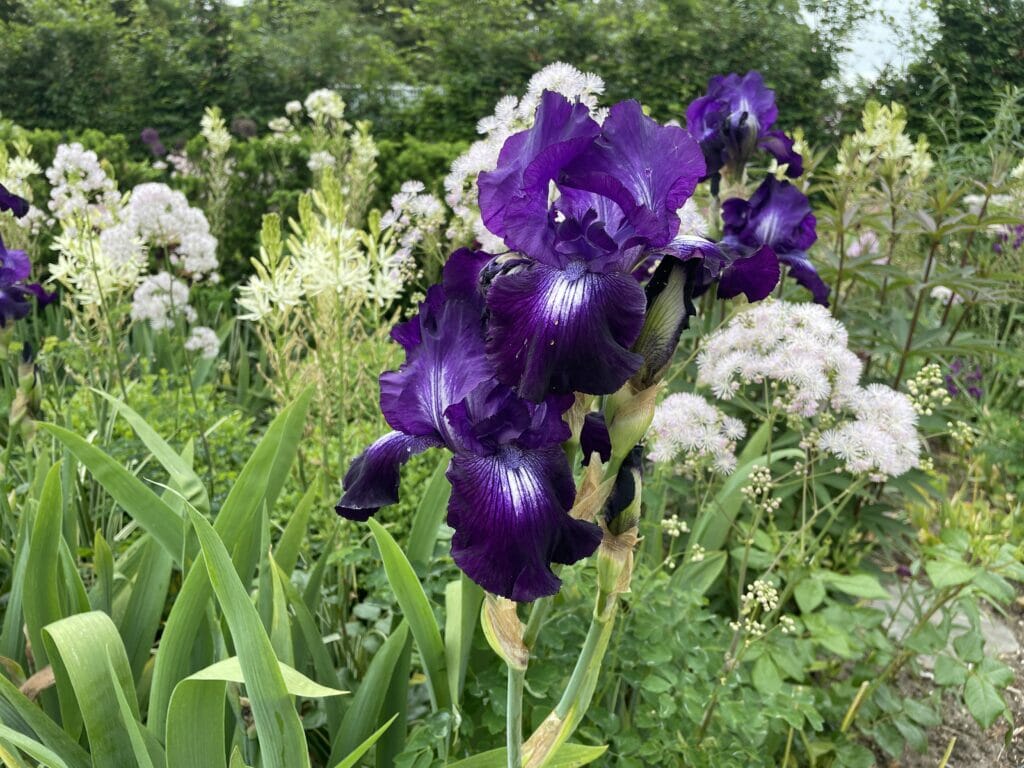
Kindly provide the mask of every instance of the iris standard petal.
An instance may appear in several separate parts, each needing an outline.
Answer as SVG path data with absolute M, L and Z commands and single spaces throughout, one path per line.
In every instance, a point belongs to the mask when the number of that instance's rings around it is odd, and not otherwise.
M 778 129 L 768 132 L 759 139 L 758 145 L 774 156 L 779 164 L 786 164 L 785 175 L 790 178 L 797 178 L 803 173 L 803 160 L 801 155 L 794 150 L 794 140 Z
M 572 518 L 568 512 L 572 505 L 575 491 L 567 458 L 558 446 L 525 452 L 511 446 L 492 455 L 461 454 L 454 457 L 447 474 L 452 486 L 447 523 L 455 530 L 452 540 L 452 555 L 455 562 L 469 577 L 489 592 L 520 602 L 525 602 L 556 593 L 561 582 L 551 569 L 551 563 L 571 564 L 592 554 L 600 543 L 601 532 L 597 525 Z
M 478 179 L 479 203 L 483 222 L 490 231 L 504 239 L 508 247 L 540 259 L 548 251 L 553 234 L 548 208 L 550 183 L 556 179 L 566 164 L 586 148 L 600 131 L 600 127 L 590 116 L 588 107 L 580 103 L 573 104 L 559 94 L 545 90 L 537 110 L 534 125 L 529 129 L 513 135 L 503 145 L 495 171 L 481 172 Z
M 612 447 L 610 435 L 603 414 L 599 412 L 591 412 L 585 416 L 580 435 L 580 443 L 582 455 L 582 463 L 588 466 L 593 453 L 598 453 L 601 462 L 605 463 L 610 459 Z
M 601 134 L 567 166 L 559 181 L 560 185 L 585 190 L 613 200 L 631 223 L 637 236 L 645 238 L 650 247 L 659 247 L 668 243 L 678 230 L 679 222 L 676 212 L 692 194 L 706 167 L 699 145 L 687 131 L 677 126 L 664 126 L 644 115 L 638 101 L 629 100 L 613 105 L 601 128 Z
M 719 281 L 717 294 L 719 298 L 731 298 L 743 293 L 750 302 L 758 301 L 767 297 L 780 281 L 780 269 L 778 257 L 769 246 L 762 246 L 749 255 L 737 257 L 726 266 Z
M 365 521 L 381 507 L 396 503 L 399 499 L 400 467 L 412 456 L 432 447 L 440 445 L 439 441 L 429 438 L 411 437 L 394 430 L 377 440 L 352 462 L 343 482 L 344 493 L 335 508 L 336 513 L 350 520 Z
M 499 378 L 516 389 L 522 397 L 539 403 L 548 393 L 582 392 L 592 394 L 609 394 L 617 390 L 639 367 L 643 358 L 629 350 L 642 328 L 645 306 L 644 291 L 628 273 L 615 271 L 606 273 L 590 272 L 584 262 L 573 262 L 564 270 L 534 262 L 518 272 L 497 277 L 488 292 L 487 304 L 490 311 L 488 349 Z

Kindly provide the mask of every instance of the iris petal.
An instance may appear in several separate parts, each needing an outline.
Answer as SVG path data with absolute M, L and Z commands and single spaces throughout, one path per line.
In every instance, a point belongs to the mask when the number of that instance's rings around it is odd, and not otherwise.
M 821 278 L 804 252 L 792 252 L 778 256 L 779 260 L 788 266 L 790 275 L 802 286 L 806 288 L 811 292 L 815 302 L 827 307 L 829 303 L 830 288 Z
M 750 302 L 758 301 L 767 297 L 779 282 L 780 276 L 779 259 L 769 246 L 763 246 L 748 256 L 739 256 L 726 266 L 719 281 L 717 294 L 719 298 L 731 298 L 743 293 Z
M 378 439 L 353 461 L 343 480 L 344 493 L 334 509 L 338 514 L 350 520 L 365 521 L 381 507 L 396 503 L 399 499 L 399 469 L 412 456 L 440 443 L 434 439 L 412 437 L 394 431 Z
M 453 486 L 447 522 L 455 531 L 452 541 L 452 556 L 458 566 L 472 579 L 489 592 L 520 602 L 530 601 L 558 592 L 561 581 L 551 570 L 551 563 L 571 564 L 592 554 L 600 543 L 601 533 L 597 525 L 572 518 L 568 513 L 574 498 L 574 486 L 567 459 L 558 446 L 525 452 L 511 446 L 490 456 L 463 454 L 454 456 L 447 475 Z
M 0 212 L 5 211 L 11 211 L 15 217 L 20 218 L 26 215 L 29 209 L 29 204 L 27 200 L 11 192 L 0 183 Z
M 621 208 L 639 236 L 645 239 L 650 247 L 659 247 L 668 243 L 678 230 L 679 222 L 676 212 L 692 194 L 698 181 L 705 172 L 705 162 L 699 146 L 686 130 L 675 126 L 663 126 L 644 115 L 638 102 L 631 100 L 614 105 L 602 126 L 600 136 L 567 166 L 559 184 L 592 192 L 612 200 Z
M 642 363 L 642 357 L 629 350 L 642 328 L 645 306 L 644 291 L 627 272 L 600 273 L 588 271 L 582 262 L 575 262 L 563 270 L 535 263 L 514 274 L 503 275 L 495 280 L 489 291 L 487 301 L 490 312 L 488 351 L 494 361 L 497 374 L 505 383 L 516 388 L 522 397 L 539 403 L 548 393 L 582 392 L 592 394 L 608 394 L 617 390 Z
M 567 163 L 586 148 L 600 131 L 600 127 L 590 116 L 588 107 L 580 103 L 573 104 L 559 94 L 545 90 L 532 128 L 513 135 L 504 144 L 495 170 L 481 173 L 478 179 L 479 203 L 483 222 L 490 231 L 504 239 L 508 247 L 541 259 L 550 249 L 554 233 L 548 210 L 549 187 Z

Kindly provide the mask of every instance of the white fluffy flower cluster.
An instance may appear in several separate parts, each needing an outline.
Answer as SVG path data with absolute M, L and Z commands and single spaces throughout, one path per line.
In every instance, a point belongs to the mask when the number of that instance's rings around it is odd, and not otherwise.
M 742 438 L 746 431 L 742 422 L 725 414 L 702 397 L 689 393 L 677 393 L 669 396 L 657 406 L 649 433 L 650 447 L 648 458 L 655 462 L 672 462 L 682 454 L 692 458 L 706 457 L 711 459 L 715 470 L 724 474 L 732 472 L 736 465 L 735 449 L 737 440 Z
M 698 358 L 698 383 L 709 386 L 718 398 L 729 401 L 743 384 L 777 383 L 781 388 L 775 404 L 789 413 L 806 417 L 815 416 L 824 405 L 839 406 L 856 390 L 862 368 L 861 362 L 848 348 L 848 337 L 844 326 L 833 318 L 826 309 L 817 304 L 764 301 L 738 315 L 708 338 Z
M 190 323 L 196 321 L 196 313 L 189 303 L 189 288 L 187 284 L 166 272 L 161 272 L 145 278 L 135 290 L 131 310 L 131 316 L 134 321 L 147 321 L 155 331 L 168 330 L 174 327 L 177 318 L 181 317 Z
M 426 191 L 423 182 L 412 180 L 402 184 L 400 191 L 391 197 L 391 209 L 382 216 L 380 226 L 382 231 L 392 230 L 398 239 L 399 247 L 395 254 L 397 260 L 412 267 L 416 266 L 413 251 L 417 245 L 429 238 L 437 237 L 445 220 L 445 209 L 440 199 Z
M 522 98 L 506 95 L 497 104 L 493 114 L 480 120 L 476 129 L 486 137 L 471 145 L 468 150 L 454 161 L 445 180 L 446 200 L 457 218 L 447 236 L 456 240 L 472 238 L 479 240 L 485 250 L 504 250 L 502 242 L 483 226 L 477 206 L 477 178 L 480 172 L 492 170 L 496 167 L 499 153 L 506 139 L 514 133 L 531 128 L 543 90 L 555 91 L 570 99 L 577 99 L 588 106 L 597 122 L 603 122 L 605 110 L 598 108 L 598 98 L 604 90 L 604 81 L 597 74 L 583 72 L 568 64 L 556 62 L 539 71 L 532 77 Z
M 124 213 L 124 222 L 150 247 L 166 249 L 171 262 L 187 276 L 195 280 L 200 280 L 208 276 L 211 281 L 217 282 L 217 240 L 210 232 L 209 224 L 202 210 L 190 206 L 184 194 L 161 183 L 143 183 L 134 188 Z
M 818 445 L 823 450 L 834 455 L 845 463 L 846 470 L 854 474 L 866 474 L 873 481 L 883 481 L 888 477 L 897 477 L 920 464 L 921 441 L 916 428 L 918 416 L 910 397 L 881 384 L 870 384 L 851 395 L 846 408 L 854 415 L 854 419 L 822 433 Z
M 346 105 L 341 96 L 333 89 L 321 88 L 310 93 L 303 102 L 309 117 L 315 121 L 325 122 L 330 120 L 339 121 L 343 119 Z M 285 105 L 287 110 L 289 105 Z
M 22 229 L 28 231 L 33 237 L 41 234 L 45 226 L 46 213 L 32 204 L 31 177 L 43 174 L 42 168 L 28 154 L 19 154 L 13 157 L 6 156 L 5 152 L 0 158 L 0 183 L 11 192 L 24 198 L 30 203 L 28 212 L 22 217 L 15 219 L 16 224 Z
M 215 331 L 209 327 L 203 326 L 195 326 L 192 329 L 189 337 L 184 344 L 186 350 L 199 353 L 202 358 L 209 359 L 213 359 L 217 357 L 220 347 L 220 341 Z
M 52 165 L 45 173 L 51 187 L 49 207 L 54 216 L 63 223 L 79 217 L 86 217 L 91 212 L 95 212 L 100 222 L 109 220 L 111 213 L 119 204 L 120 196 L 114 182 L 101 167 L 97 154 L 91 150 L 86 150 L 79 142 L 58 145 Z

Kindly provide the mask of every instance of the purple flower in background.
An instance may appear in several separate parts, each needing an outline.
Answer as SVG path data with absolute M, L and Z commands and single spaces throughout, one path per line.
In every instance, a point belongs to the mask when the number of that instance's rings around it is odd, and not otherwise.
M 37 283 L 28 284 L 24 281 L 29 277 L 31 269 L 30 261 L 26 253 L 20 250 L 8 250 L 0 239 L 0 327 L 6 327 L 9 321 L 16 321 L 25 317 L 31 310 L 31 296 L 35 297 L 39 306 L 47 305 L 56 297 L 56 293 L 48 293 Z
M 949 372 L 945 377 L 945 382 L 948 393 L 952 396 L 958 396 L 963 391 L 976 400 L 980 400 L 984 393 L 984 389 L 980 386 L 983 380 L 983 373 L 981 367 L 977 365 L 969 371 L 965 371 L 965 362 L 960 358 L 955 358 L 949 366 Z
M 486 590 L 521 602 L 556 593 L 561 582 L 551 570 L 551 563 L 571 564 L 594 553 L 602 535 L 598 526 L 569 516 L 575 493 L 571 470 L 561 445 L 571 434 L 561 415 L 573 404 L 572 396 L 550 396 L 537 403 L 525 400 L 499 380 L 485 342 L 485 309 L 481 281 L 491 255 L 463 250 L 452 255 L 445 267 L 442 284 L 431 287 L 416 317 L 395 327 L 391 336 L 405 348 L 406 362 L 397 370 L 381 375 L 381 409 L 393 431 L 376 441 L 353 462 L 344 479 L 344 492 L 335 510 L 348 519 L 365 520 L 381 507 L 398 501 L 399 468 L 410 456 L 432 447 L 444 447 L 453 454 L 447 473 L 452 489 L 447 521 L 454 529 L 452 556 L 458 566 Z
M 500 379 L 528 400 L 539 402 L 550 393 L 608 394 L 617 390 L 644 362 L 631 348 L 644 323 L 645 294 L 633 273 L 652 253 L 670 245 L 679 227 L 678 211 L 706 170 L 698 145 L 684 129 L 661 125 L 643 115 L 639 103 L 627 100 L 612 107 L 602 126 L 595 123 L 584 104 L 570 102 L 557 93 L 544 92 L 533 127 L 507 139 L 494 171 L 481 173 L 478 182 L 482 221 L 519 256 L 509 257 L 491 283 L 486 299 L 489 316 L 487 351 Z M 549 203 L 552 183 L 558 188 L 559 196 Z
M 1002 254 L 1007 244 L 1012 244 L 1012 249 L 1016 251 L 1020 249 L 1024 243 L 1024 223 L 1010 227 L 1004 227 L 993 244 L 993 251 L 998 254 Z
M 727 266 L 719 287 L 719 296 L 725 298 L 744 292 L 751 298 L 750 285 L 756 283 L 755 299 L 764 298 L 778 280 L 778 262 L 785 264 L 798 283 L 812 292 L 815 302 L 827 306 L 829 290 L 807 257 L 807 251 L 816 240 L 816 222 L 808 198 L 789 182 L 767 177 L 748 201 L 738 198 L 727 199 L 722 206 L 724 230 L 723 246 L 736 252 L 753 254 L 762 266 L 763 281 L 753 281 L 750 276 L 755 270 L 736 269 L 736 265 Z M 774 273 L 775 281 L 769 279 Z
M 7 211 L 11 211 L 17 219 L 23 217 L 28 213 L 29 207 L 28 201 L 21 197 L 12 193 L 0 183 L 0 212 Z
M 142 130 L 140 134 L 140 138 L 143 144 L 147 146 L 154 156 L 158 158 L 163 158 L 167 153 L 166 147 L 161 141 L 158 130 L 151 127 L 147 127 Z
M 707 163 L 707 176 L 715 176 L 724 166 L 737 174 L 759 149 L 767 151 L 781 163 L 787 164 L 786 175 L 792 178 L 798 177 L 803 172 L 802 157 L 794 151 L 793 141 L 780 130 L 772 130 L 778 115 L 774 91 L 765 87 L 761 74 L 756 71 L 750 71 L 741 77 L 735 73 L 715 76 L 709 80 L 706 94 L 693 101 L 686 110 L 687 128 L 699 142 Z

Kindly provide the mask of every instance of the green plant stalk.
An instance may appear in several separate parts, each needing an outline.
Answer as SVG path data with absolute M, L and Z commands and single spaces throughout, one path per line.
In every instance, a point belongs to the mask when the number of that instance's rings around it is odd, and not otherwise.
M 512 664 L 508 664 L 506 726 L 507 762 L 508 768 L 522 768 L 523 763 L 522 758 L 523 736 L 522 727 L 523 698 L 525 682 L 525 669 L 517 669 Z
M 919 289 L 905 343 L 901 354 L 897 371 L 893 380 L 892 388 L 898 389 L 908 360 L 917 326 L 925 297 L 925 285 L 929 278 L 940 241 L 936 236 L 933 241 L 926 260 L 921 286 Z
M 525 768 L 543 768 L 555 754 L 560 746 L 565 743 L 582 721 L 590 705 L 609 644 L 618 609 L 618 597 L 599 589 L 592 619 L 587 636 L 569 681 L 559 702 L 537 730 L 531 736 L 524 746 L 523 756 Z
M 548 596 L 535 601 L 531 609 L 523 635 L 522 641 L 528 650 L 531 650 L 535 644 L 546 618 L 550 611 L 552 604 L 552 597 Z
M 979 211 L 977 226 L 971 230 L 965 243 L 963 252 L 961 256 L 959 265 L 962 270 L 965 267 L 968 261 L 971 249 L 977 232 L 981 225 L 981 221 L 984 219 L 990 200 L 991 189 L 987 187 L 982 206 Z M 955 297 L 955 293 L 951 292 L 944 308 L 940 323 L 940 327 L 944 327 L 948 320 Z

